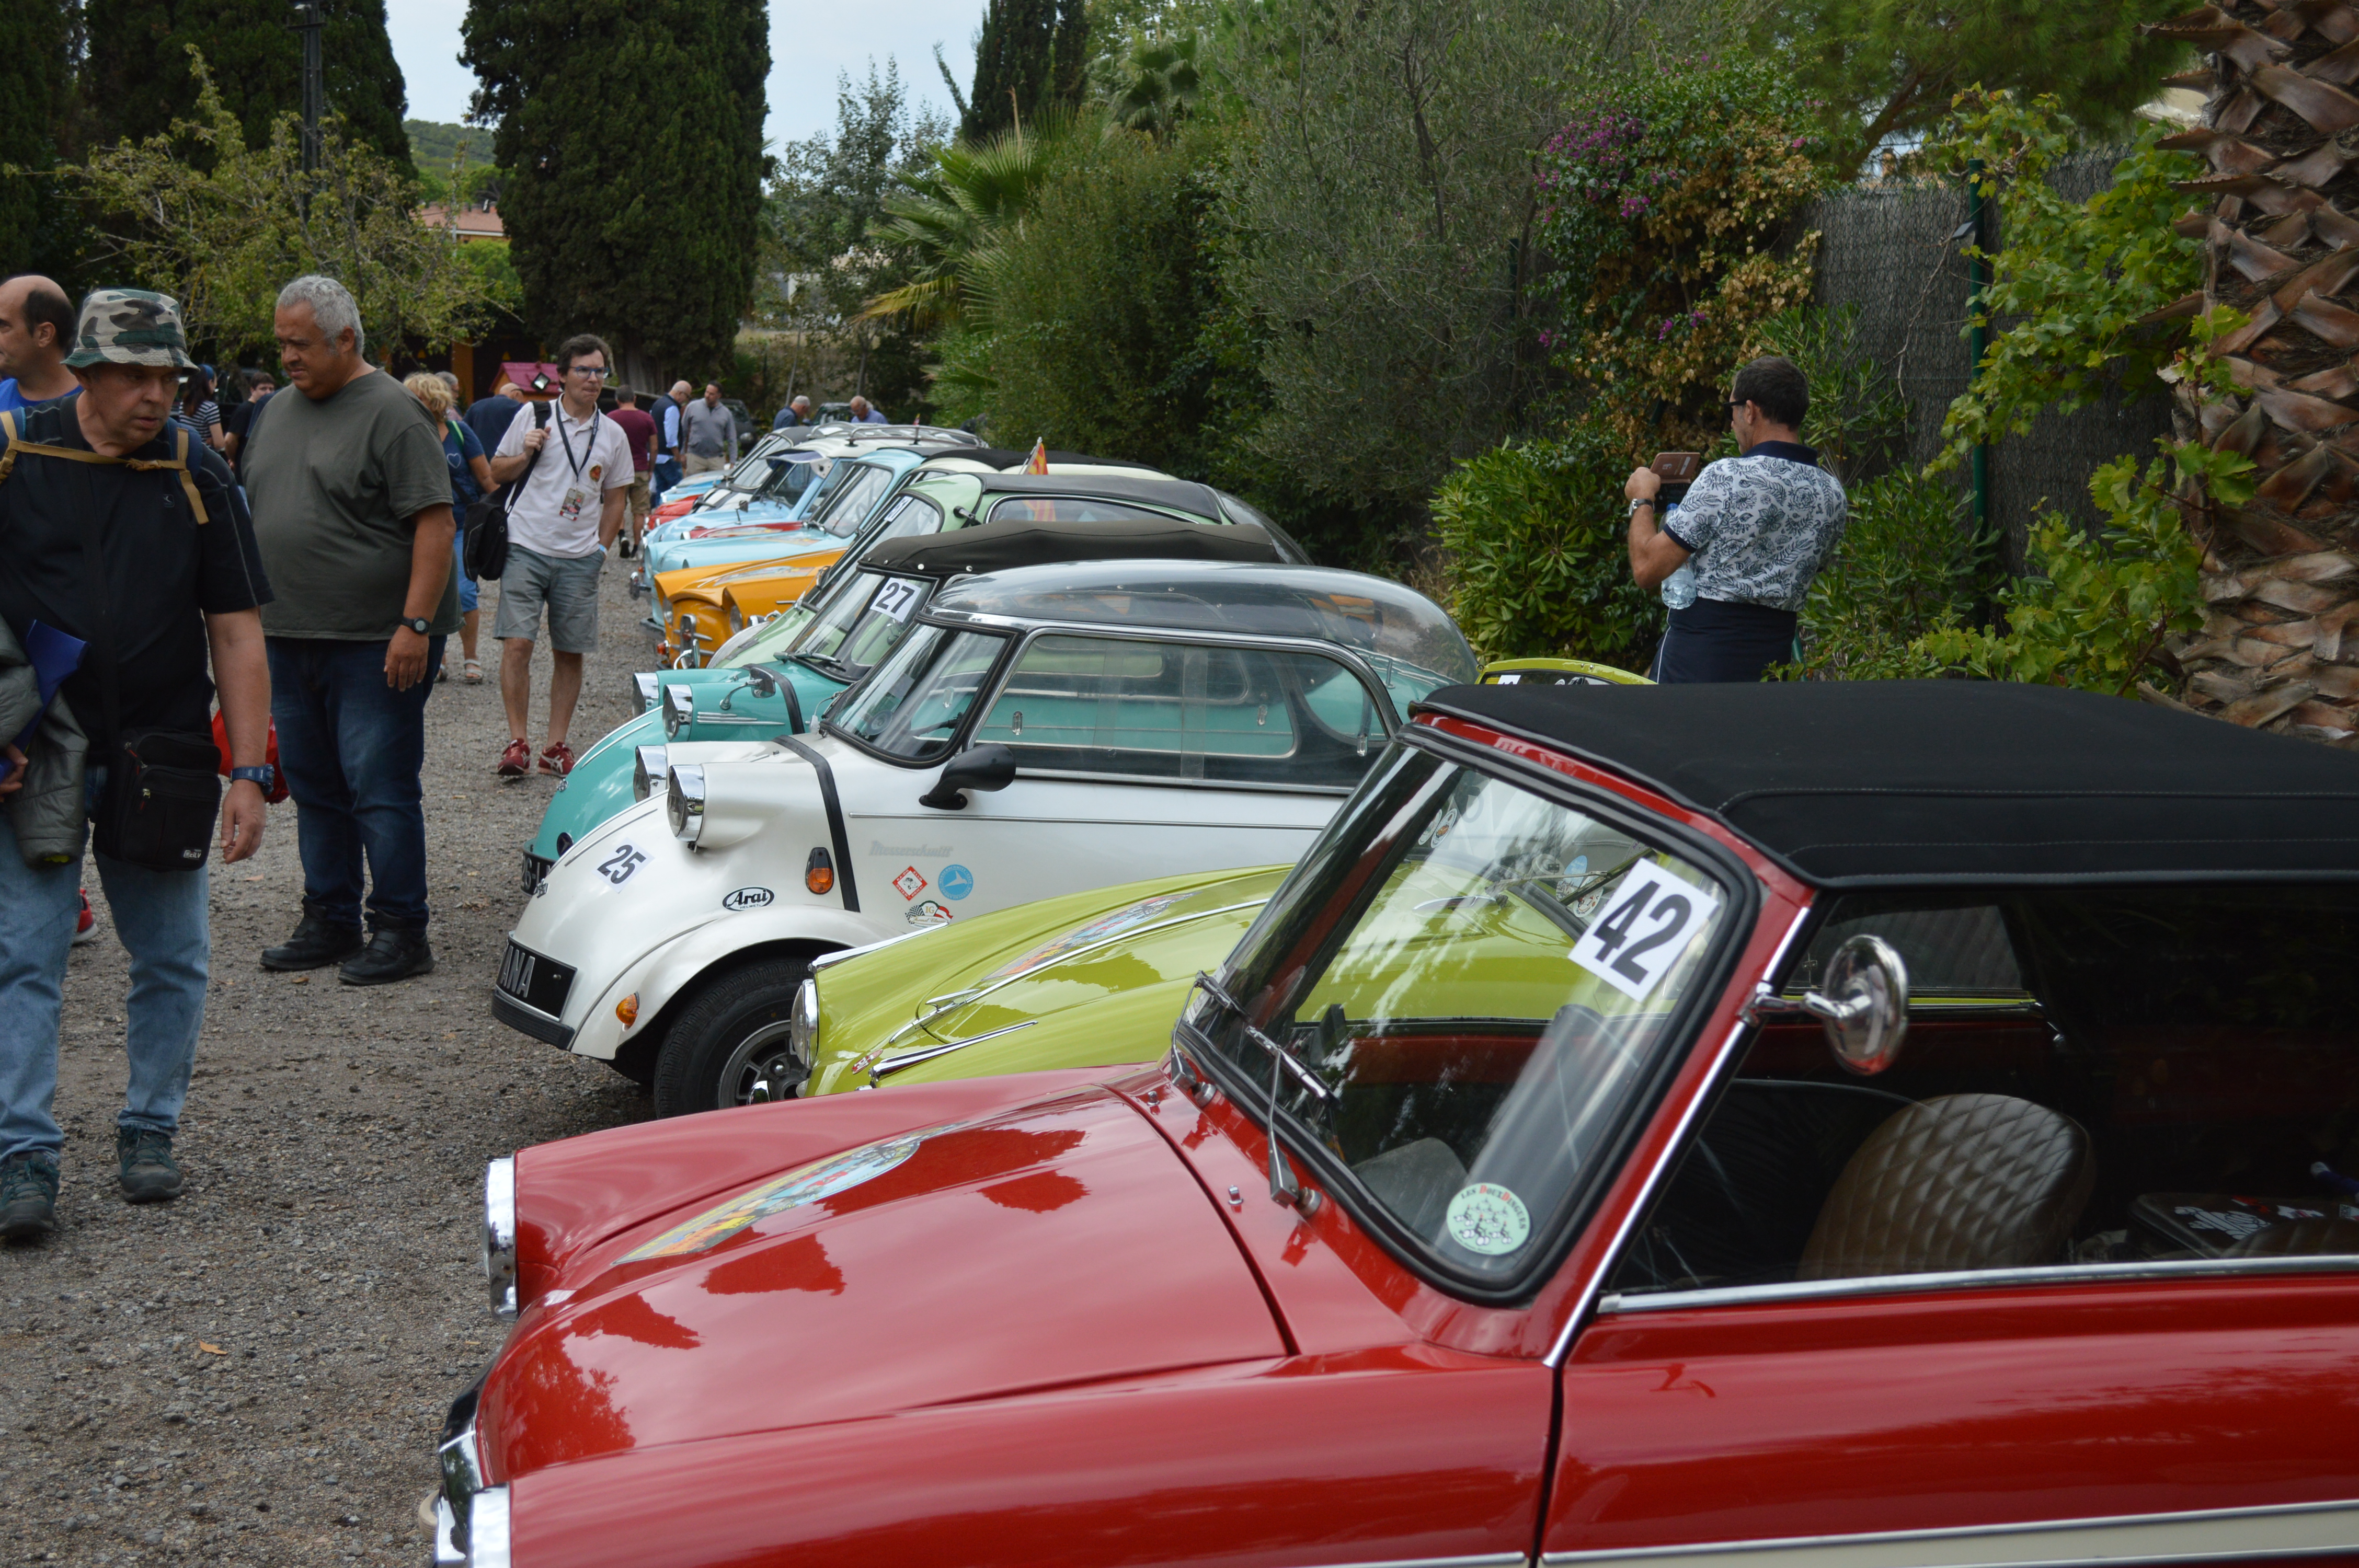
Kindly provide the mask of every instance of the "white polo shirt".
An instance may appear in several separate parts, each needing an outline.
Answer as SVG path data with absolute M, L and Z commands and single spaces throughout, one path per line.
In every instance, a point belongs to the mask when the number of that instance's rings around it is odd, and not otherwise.
M 560 399 L 551 401 L 546 439 L 532 470 L 507 505 L 510 543 L 542 556 L 560 558 L 583 557 L 599 550 L 598 530 L 603 494 L 630 488 L 635 477 L 625 434 L 614 422 L 596 413 L 587 421 L 573 420 Z M 533 406 L 521 406 L 499 444 L 495 457 L 520 456 L 535 424 Z

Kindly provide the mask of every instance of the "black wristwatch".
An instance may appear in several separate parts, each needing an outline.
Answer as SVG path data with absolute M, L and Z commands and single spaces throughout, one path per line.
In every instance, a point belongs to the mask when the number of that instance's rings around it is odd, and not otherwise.
M 422 617 L 408 617 L 401 620 L 402 626 L 422 636 L 429 633 L 431 621 Z

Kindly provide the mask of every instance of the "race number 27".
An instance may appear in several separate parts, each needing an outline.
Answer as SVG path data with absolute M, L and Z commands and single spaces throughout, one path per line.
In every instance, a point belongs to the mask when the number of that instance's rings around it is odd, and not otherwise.
M 1633 999 L 1642 1000 L 1653 992 L 1711 915 L 1719 901 L 1713 893 L 1650 861 L 1640 861 L 1602 903 L 1598 915 L 1570 953 L 1573 961 Z

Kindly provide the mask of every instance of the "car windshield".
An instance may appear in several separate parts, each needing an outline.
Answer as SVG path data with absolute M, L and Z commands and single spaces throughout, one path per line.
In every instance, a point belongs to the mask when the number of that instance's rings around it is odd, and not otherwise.
M 791 503 L 799 500 L 822 475 L 822 470 L 828 466 L 824 460 L 783 462 L 777 465 L 762 484 L 757 493 L 757 499 Z
M 922 607 L 933 586 L 931 579 L 862 571 L 832 594 L 806 625 L 789 655 L 833 679 L 848 683 L 858 679 L 892 650 L 908 630 L 913 614 Z
M 1535 1268 L 1593 1191 L 1654 1066 L 1690 1029 L 1680 1008 L 1728 923 L 1729 896 L 1713 873 L 1626 827 L 1404 745 L 1354 798 L 1234 952 L 1221 979 L 1199 988 L 1181 1020 L 1181 1035 L 1220 1054 L 1253 1087 L 1239 1104 L 1259 1115 L 1272 1101 L 1328 1178 L 1383 1217 L 1381 1228 L 1451 1275 L 1497 1287 Z
M 859 686 L 849 689 L 831 723 L 834 728 L 897 761 L 923 763 L 947 753 L 953 735 L 982 688 L 1006 644 L 1005 637 L 921 624 Z
M 879 501 L 894 485 L 896 477 L 889 470 L 873 463 L 848 464 L 851 480 L 830 492 L 810 514 L 813 524 L 837 537 L 851 537 Z

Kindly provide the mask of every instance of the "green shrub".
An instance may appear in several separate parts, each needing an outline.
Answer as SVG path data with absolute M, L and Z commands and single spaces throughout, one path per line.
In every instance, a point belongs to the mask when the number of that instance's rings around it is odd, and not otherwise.
M 1557 438 L 1506 444 L 1459 465 L 1431 505 L 1441 543 L 1451 555 L 1448 579 L 1450 607 L 1462 630 L 1486 658 L 1572 655 L 1635 668 L 1647 655 L 1663 622 L 1660 602 L 1632 581 L 1626 557 L 1626 505 L 1621 493 L 1632 462 L 1620 442 L 1600 423 L 1584 418 Z
M 1849 519 L 1841 546 L 1813 584 L 1802 615 L 1804 660 L 1783 674 L 1815 679 L 1911 678 L 1939 674 L 1937 663 L 1911 644 L 1937 627 L 1962 624 L 1997 568 L 1994 535 L 1973 536 L 1963 523 L 1962 498 L 1952 489 L 1906 469 L 1855 487 L 1849 493 Z

